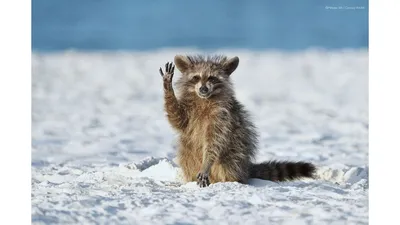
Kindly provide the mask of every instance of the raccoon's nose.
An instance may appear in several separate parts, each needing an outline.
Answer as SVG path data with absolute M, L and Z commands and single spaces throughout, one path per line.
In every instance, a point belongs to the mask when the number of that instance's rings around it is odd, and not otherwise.
M 206 94 L 208 92 L 208 88 L 205 86 L 201 86 L 199 89 L 200 93 L 202 94 Z

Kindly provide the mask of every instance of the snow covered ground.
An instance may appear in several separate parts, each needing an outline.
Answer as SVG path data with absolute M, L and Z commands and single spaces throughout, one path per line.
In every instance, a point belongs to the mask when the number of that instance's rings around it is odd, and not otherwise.
M 313 162 L 319 167 L 317 180 L 307 180 L 279 183 L 253 179 L 249 185 L 234 183 L 218 183 L 202 189 L 196 187 L 195 183 L 181 184 L 180 169 L 174 162 L 176 137 L 165 118 L 163 110 L 162 86 L 158 68 L 171 60 L 176 53 L 203 53 L 197 50 L 179 49 L 166 49 L 152 52 L 108 52 L 86 53 L 80 52 L 32 53 L 32 218 L 33 224 L 283 224 L 368 224 L 368 52 L 364 50 L 333 51 L 311 50 L 295 53 L 222 50 L 217 52 L 230 56 L 239 55 L 241 61 L 238 69 L 232 76 L 238 97 L 251 113 L 260 133 L 258 161 L 273 159 L 284 160 L 304 160 Z

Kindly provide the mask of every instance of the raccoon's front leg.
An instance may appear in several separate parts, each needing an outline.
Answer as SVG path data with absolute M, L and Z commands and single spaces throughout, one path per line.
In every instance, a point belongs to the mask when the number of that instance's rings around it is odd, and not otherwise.
M 231 121 L 229 114 L 226 110 L 221 110 L 211 114 L 212 119 L 210 124 L 208 124 L 206 137 L 207 143 L 203 151 L 203 160 L 201 169 L 198 174 L 197 178 L 197 182 L 200 187 L 204 187 L 210 184 L 209 178 L 211 169 L 215 162 L 221 160 L 221 155 L 224 155 L 225 151 L 227 151 L 227 147 L 229 142 L 229 135 L 232 129 L 231 123 L 228 121 Z M 216 180 L 218 182 L 222 180 Z
M 215 153 L 215 151 L 206 150 L 203 155 L 203 161 L 201 169 L 197 176 L 197 184 L 201 187 L 206 187 L 210 185 L 210 181 L 209 178 L 211 168 L 215 161 L 217 157 Z
M 185 110 L 183 105 L 178 101 L 174 93 L 172 84 L 172 80 L 174 73 L 175 66 L 171 63 L 166 63 L 165 68 L 165 74 L 161 67 L 159 71 L 163 78 L 164 96 L 164 102 L 165 100 L 164 108 L 167 113 L 167 117 L 170 123 L 175 129 L 179 130 L 183 130 L 187 125 L 188 121 L 188 117 Z

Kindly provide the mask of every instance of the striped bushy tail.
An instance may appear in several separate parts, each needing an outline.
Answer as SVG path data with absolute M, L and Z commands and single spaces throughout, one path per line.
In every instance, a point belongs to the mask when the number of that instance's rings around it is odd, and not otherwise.
M 305 162 L 273 161 L 264 162 L 259 164 L 253 164 L 250 170 L 250 178 L 256 178 L 265 180 L 278 181 L 285 181 L 292 180 L 304 177 L 313 178 L 316 168 L 313 164 Z

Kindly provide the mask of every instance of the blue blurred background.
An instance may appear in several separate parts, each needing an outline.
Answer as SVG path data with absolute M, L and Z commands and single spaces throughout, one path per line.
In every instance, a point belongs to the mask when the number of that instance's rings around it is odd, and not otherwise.
M 180 47 L 193 47 L 203 49 L 228 48 L 242 48 L 255 50 L 270 49 L 293 51 L 316 47 L 330 49 L 353 48 L 368 48 L 368 0 L 221 0 L 216 1 L 208 0 L 197 1 L 183 0 L 129 0 L 32 0 L 32 51 L 55 51 L 71 49 L 88 50 L 150 50 L 159 48 Z M 346 7 L 361 6 L 364 9 L 350 9 Z M 332 7 L 342 6 L 342 9 L 326 9 Z

